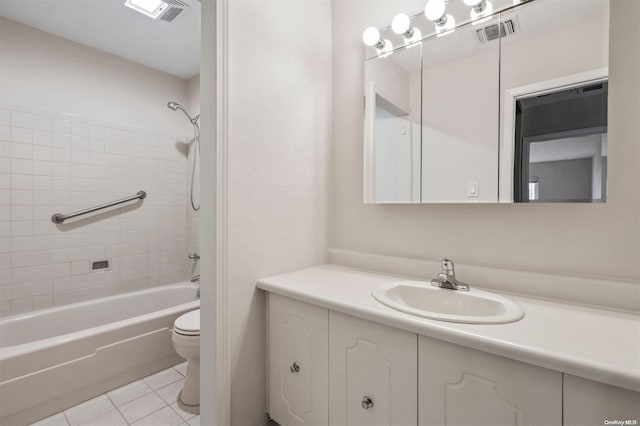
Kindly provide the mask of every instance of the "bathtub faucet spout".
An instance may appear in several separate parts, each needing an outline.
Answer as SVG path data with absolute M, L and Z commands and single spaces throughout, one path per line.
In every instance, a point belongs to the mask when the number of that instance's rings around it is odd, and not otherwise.
M 200 280 L 200 275 L 198 275 L 200 274 L 196 275 L 191 278 L 191 282 L 193 283 L 201 281 Z

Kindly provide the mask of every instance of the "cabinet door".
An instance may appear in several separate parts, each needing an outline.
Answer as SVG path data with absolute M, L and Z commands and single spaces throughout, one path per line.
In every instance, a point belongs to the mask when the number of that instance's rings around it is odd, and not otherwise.
M 381 426 L 385 425 L 404 426 L 417 424 L 417 335 L 334 312 L 330 312 L 330 337 L 329 350 L 330 354 L 329 399 L 330 425 L 369 426 Z
M 529 425 L 536 426 L 562 425 L 562 374 L 557 372 L 419 335 L 419 424 L 424 426 L 428 425 L 519 426 Z
M 328 419 L 328 310 L 269 293 L 269 413 L 273 419 L 282 425 L 327 425 Z
M 629 426 L 640 422 L 640 393 L 604 384 L 565 374 L 564 379 L 564 424 L 568 426 L 598 426 L 606 424 L 616 424 L 612 421 L 622 421 L 621 424 Z

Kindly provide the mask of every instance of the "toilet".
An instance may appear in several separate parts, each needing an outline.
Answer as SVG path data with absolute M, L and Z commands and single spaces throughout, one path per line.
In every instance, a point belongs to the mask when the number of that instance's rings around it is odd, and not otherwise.
M 200 341 L 200 310 L 198 309 L 182 315 L 175 320 L 172 336 L 173 345 L 175 350 L 180 356 L 188 361 L 186 376 L 183 389 L 180 396 L 180 401 L 184 404 L 190 406 L 195 406 L 199 405 L 199 375 Z

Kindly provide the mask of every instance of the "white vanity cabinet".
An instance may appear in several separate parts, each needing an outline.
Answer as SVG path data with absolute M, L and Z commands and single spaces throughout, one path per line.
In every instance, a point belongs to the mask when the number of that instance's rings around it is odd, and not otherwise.
M 568 426 L 577 426 L 613 424 L 604 422 L 622 421 L 625 426 L 640 425 L 640 393 L 570 375 L 565 373 L 564 378 L 563 407 L 564 411 L 564 424 Z
M 330 426 L 381 426 L 385 425 L 406 426 L 417 424 L 417 335 L 393 328 L 339 313 L 330 311 L 329 316 L 329 398 Z
M 431 425 L 517 426 L 562 425 L 562 373 L 519 362 L 513 360 L 419 335 L 419 425 L 424 426 Z
M 269 357 L 269 412 L 272 418 L 282 425 L 313 425 L 324 426 L 328 424 L 328 310 L 273 294 L 269 294 L 268 301 L 269 316 L 268 321 Z

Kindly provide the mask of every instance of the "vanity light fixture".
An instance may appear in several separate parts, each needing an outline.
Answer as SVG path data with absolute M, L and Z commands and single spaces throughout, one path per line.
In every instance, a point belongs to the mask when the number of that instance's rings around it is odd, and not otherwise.
M 126 6 L 153 19 L 157 19 L 167 7 L 169 5 L 163 1 L 159 0 L 126 0 L 124 4 Z
M 395 34 L 402 35 L 404 38 L 405 45 L 414 45 L 409 47 L 416 46 L 413 43 L 420 41 L 422 37 L 420 30 L 411 26 L 411 18 L 407 14 L 401 13 L 393 18 L 391 26 L 392 30 Z
M 370 47 L 375 47 L 379 56 L 384 57 L 391 53 L 393 49 L 392 43 L 388 40 L 383 40 L 380 35 L 380 31 L 375 27 L 368 27 L 363 33 L 362 37 L 364 44 Z
M 446 5 L 445 0 L 429 0 L 425 7 L 424 14 L 427 19 L 434 22 L 438 36 L 439 37 L 448 34 L 454 30 L 455 26 L 455 20 L 453 16 L 445 13 L 446 11 Z
M 424 11 L 425 17 L 429 20 L 434 22 L 436 26 L 442 26 L 446 25 L 449 15 L 446 14 L 446 7 L 445 0 L 429 0 L 426 5 Z
M 479 19 L 492 14 L 493 12 L 493 7 L 492 3 L 488 0 L 464 0 L 464 3 L 472 8 L 471 13 L 471 20 L 476 21 Z M 485 21 L 483 20 L 478 22 L 473 22 L 476 24 Z

